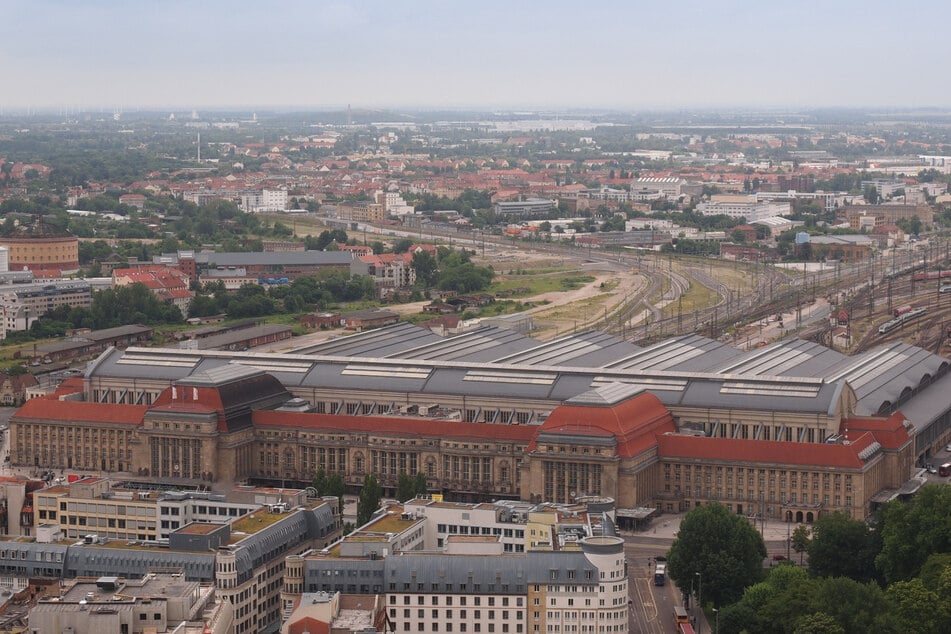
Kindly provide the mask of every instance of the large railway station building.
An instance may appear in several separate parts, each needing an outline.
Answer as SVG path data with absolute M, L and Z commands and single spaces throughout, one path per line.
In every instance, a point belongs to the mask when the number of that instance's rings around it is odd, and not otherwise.
M 369 472 L 377 475 L 384 487 L 394 491 L 400 472 L 425 474 L 430 490 L 461 502 L 503 498 L 566 503 L 588 494 L 616 498 L 618 509 L 655 509 L 673 513 L 716 500 L 741 515 L 808 522 L 828 511 L 843 511 L 862 519 L 879 503 L 915 492 L 921 468 L 951 436 L 948 360 L 917 347 L 895 342 L 851 358 L 812 342 L 790 339 L 747 353 L 693 334 L 642 348 L 609 334 L 583 333 L 544 343 L 505 329 L 485 328 L 447 339 L 415 326 L 403 324 L 342 338 L 286 354 L 134 348 L 107 350 L 88 366 L 85 376 L 67 381 L 54 394 L 27 402 L 11 419 L 11 463 L 92 473 L 124 473 L 127 477 L 223 487 L 248 480 L 307 484 L 317 469 L 341 474 L 348 485 L 358 487 Z

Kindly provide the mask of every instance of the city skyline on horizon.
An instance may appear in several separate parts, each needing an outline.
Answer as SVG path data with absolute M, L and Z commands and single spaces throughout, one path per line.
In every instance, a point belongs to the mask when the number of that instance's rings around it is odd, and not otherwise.
M 112 0 L 98 0 L 77 6 L 58 0 L 12 4 L 0 29 L 0 63 L 5 67 L 5 94 L 0 104 L 8 113 L 29 108 L 92 110 L 248 108 L 336 109 L 352 104 L 365 108 L 430 110 L 565 109 L 617 111 L 738 108 L 758 110 L 818 108 L 951 109 L 951 87 L 943 81 L 942 26 L 951 16 L 951 6 L 928 2 L 897 10 L 892 3 L 844 1 L 828 5 L 809 1 L 790 6 L 736 0 L 715 6 L 693 0 L 660 7 L 608 1 L 582 10 L 565 1 L 509 5 L 495 0 L 465 7 L 426 0 L 401 5 L 376 1 L 311 3 L 295 0 L 276 6 L 214 1 L 197 5 L 181 2 L 128 7 Z

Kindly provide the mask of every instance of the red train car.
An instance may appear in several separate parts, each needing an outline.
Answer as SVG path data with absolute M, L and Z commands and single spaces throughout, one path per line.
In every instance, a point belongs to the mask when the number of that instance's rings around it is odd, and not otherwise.
M 913 309 L 911 305 L 904 305 L 899 307 L 898 307 L 893 310 L 893 316 L 896 317 L 909 312 Z
M 942 279 L 947 278 L 951 278 L 951 269 L 947 270 L 924 272 L 914 274 L 912 278 L 916 281 L 922 281 Z

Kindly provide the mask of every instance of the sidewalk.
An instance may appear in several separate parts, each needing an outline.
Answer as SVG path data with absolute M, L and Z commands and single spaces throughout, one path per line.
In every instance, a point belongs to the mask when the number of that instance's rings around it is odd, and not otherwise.
M 624 535 L 632 535 L 640 537 L 655 537 L 659 539 L 671 540 L 675 538 L 684 515 L 685 514 L 664 514 L 655 518 L 646 527 L 635 532 L 625 531 Z M 768 520 L 764 522 L 757 521 L 753 523 L 751 519 L 751 523 L 763 536 L 765 542 L 784 542 L 799 525 L 794 522 L 788 523 L 776 520 Z

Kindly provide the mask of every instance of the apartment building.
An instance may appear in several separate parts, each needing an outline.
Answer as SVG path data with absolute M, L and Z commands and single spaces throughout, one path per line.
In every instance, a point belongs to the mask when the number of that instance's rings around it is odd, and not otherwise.
M 439 502 L 419 500 L 406 507 L 392 506 L 328 549 L 288 559 L 282 601 L 291 606 L 302 592 L 341 592 L 383 595 L 388 627 L 393 632 L 522 634 L 527 633 L 626 632 L 628 623 L 628 574 L 622 539 L 616 536 L 608 513 L 598 513 L 597 534 L 579 534 L 570 548 L 561 549 L 549 542 L 548 547 L 507 553 L 501 536 L 484 533 L 480 515 L 490 506 L 443 505 Z M 363 545 L 384 538 L 393 546 L 391 529 L 414 535 L 437 534 L 441 520 L 457 527 L 470 526 L 478 530 L 449 535 L 438 549 L 425 548 L 426 539 L 409 542 L 408 549 L 367 550 Z M 529 524 L 523 519 L 508 525 L 524 528 Z M 585 514 L 584 510 L 564 508 L 560 512 Z
M 374 280 L 375 284 L 379 290 L 404 288 L 415 284 L 416 278 L 416 271 L 412 264 L 413 255 L 409 253 L 395 254 L 360 255 L 358 259 L 368 265 L 368 273 Z
M 874 226 L 895 224 L 900 220 L 910 220 L 916 217 L 926 225 L 934 224 L 934 211 L 927 205 L 882 204 L 880 205 L 850 205 L 840 208 L 838 213 L 840 217 L 844 217 L 852 229 L 860 229 L 866 218 L 874 218 Z
M 337 205 L 337 217 L 352 222 L 378 223 L 384 221 L 386 214 L 383 203 L 369 202 L 351 202 Z
M 61 306 L 78 307 L 90 307 L 92 302 L 92 293 L 90 283 L 83 281 L 62 281 L 42 283 L 22 284 L 0 288 L 0 310 L 2 310 L 2 328 L 0 328 L 0 339 L 6 338 L 6 332 L 28 330 L 33 322 L 50 311 Z
M 190 523 L 230 521 L 247 515 L 261 508 L 260 504 L 230 502 L 226 495 L 189 492 L 161 492 L 114 488 L 110 480 L 103 478 L 85 478 L 74 483 L 50 487 L 34 493 L 34 526 L 56 524 L 66 538 L 79 538 L 91 533 L 113 540 L 153 540 L 168 539 L 172 532 Z
M 64 487 L 55 487 L 37 496 L 47 514 L 46 522 L 36 527 L 37 539 L 11 538 L 0 539 L 0 575 L 37 576 L 67 579 L 86 577 L 113 577 L 142 578 L 155 571 L 175 572 L 188 582 L 214 582 L 217 596 L 233 606 L 233 624 L 228 634 L 254 634 L 278 629 L 282 614 L 280 597 L 286 556 L 326 547 L 340 535 L 336 500 L 306 500 L 303 491 L 245 488 L 232 492 L 237 501 L 223 501 L 194 494 L 168 495 L 148 493 L 130 500 L 115 499 L 101 479 L 88 478 Z M 168 518 L 167 538 L 153 539 L 148 533 L 163 534 L 162 518 Z M 215 520 L 186 522 L 189 516 Z M 125 522 L 125 536 L 121 537 L 120 518 Z M 181 523 L 180 528 L 170 528 L 173 521 Z M 63 530 L 63 513 L 68 517 Z

